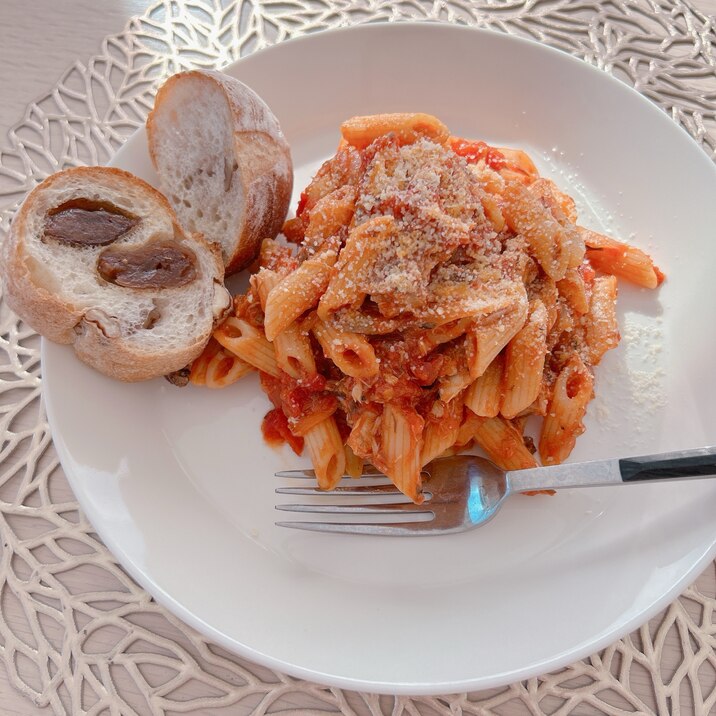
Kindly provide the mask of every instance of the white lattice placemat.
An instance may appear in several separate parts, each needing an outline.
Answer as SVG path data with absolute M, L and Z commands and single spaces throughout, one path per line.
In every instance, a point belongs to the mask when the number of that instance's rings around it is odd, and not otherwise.
M 380 697 L 325 688 L 268 671 L 222 651 L 156 605 L 121 569 L 80 514 L 56 458 L 42 405 L 38 337 L 0 303 L 0 416 L 4 436 L 0 453 L 0 652 L 13 684 L 39 706 L 50 705 L 57 714 L 293 713 L 304 716 L 339 712 L 356 716 L 560 714 L 695 714 L 705 716 L 716 712 L 716 563 L 664 613 L 614 646 L 558 672 L 493 691 L 436 698 Z M 587 0 L 467 1 L 296 0 L 237 2 L 226 0 L 165 0 L 152 6 L 143 17 L 132 20 L 124 32 L 106 39 L 100 55 L 71 67 L 52 91 L 32 105 L 10 134 L 10 146 L 0 153 L 0 227 L 6 231 L 16 203 L 37 182 L 60 168 L 85 163 L 105 163 L 133 130 L 144 122 L 158 82 L 172 73 L 192 66 L 221 67 L 255 50 L 288 38 L 332 27 L 378 20 L 434 20 L 488 27 L 533 38 L 568 51 L 621 78 L 663 107 L 713 155 L 716 151 L 716 34 L 713 21 L 683 2 L 664 0 L 593 2 Z M 2 616 L 13 611 L 12 623 Z

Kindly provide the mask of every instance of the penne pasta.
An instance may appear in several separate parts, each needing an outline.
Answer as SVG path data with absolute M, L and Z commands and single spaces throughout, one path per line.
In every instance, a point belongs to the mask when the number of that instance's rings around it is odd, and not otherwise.
M 469 445 L 470 443 L 474 441 L 474 434 L 480 424 L 481 418 L 474 413 L 470 409 L 466 409 L 463 414 L 463 418 L 460 426 L 456 440 L 456 445 L 461 447 Z
M 318 200 L 310 212 L 310 216 L 304 234 L 305 247 L 309 253 L 315 253 L 323 249 L 337 250 L 336 242 L 328 242 L 333 238 L 338 239 L 343 233 L 347 233 L 347 228 L 351 223 L 355 209 L 356 189 L 348 184 L 337 189 Z
M 416 503 L 422 503 L 420 462 L 421 446 L 421 435 L 424 421 L 415 410 L 395 403 L 387 403 L 384 408 L 381 426 L 381 450 L 383 461 L 387 467 L 386 473 L 400 490 Z
M 560 296 L 565 299 L 570 308 L 576 313 L 582 315 L 588 312 L 589 308 L 589 294 L 584 280 L 578 269 L 574 268 L 569 268 L 565 274 L 564 278 L 556 284 Z
M 502 154 L 506 161 L 507 167 L 513 171 L 517 170 L 530 177 L 535 178 L 539 177 L 539 173 L 534 163 L 527 153 L 522 150 L 518 149 L 503 147 L 495 147 Z
M 548 314 L 543 302 L 537 299 L 532 304 L 528 321 L 507 346 L 505 353 L 505 361 L 503 377 L 503 393 L 499 412 L 506 418 L 513 418 L 531 405 L 539 394 L 547 351 Z
M 576 224 L 577 220 L 576 204 L 572 198 L 559 190 L 555 183 L 551 180 L 543 177 L 540 177 L 533 182 L 529 188 L 535 195 L 539 197 L 543 204 L 552 211 L 553 215 L 561 224 Z
M 347 306 L 358 308 L 365 297 L 365 292 L 360 289 L 359 278 L 366 270 L 368 265 L 375 259 L 376 251 L 396 230 L 394 218 L 381 216 L 370 220 L 352 229 L 340 254 L 340 258 L 325 287 L 318 308 L 318 316 L 323 320 L 327 320 L 330 314 L 340 308 Z
M 215 389 L 227 387 L 235 382 L 245 375 L 253 371 L 252 366 L 245 362 L 229 351 L 223 348 L 213 337 L 209 342 L 200 356 L 192 362 L 189 375 L 189 381 L 195 385 L 200 385 Z
M 576 439 L 584 430 L 583 419 L 589 402 L 593 396 L 593 376 L 579 356 L 575 353 L 560 372 L 556 380 L 543 424 L 539 444 L 540 455 L 544 464 L 557 464 L 563 462 L 573 449 Z
M 296 380 L 301 380 L 317 374 L 317 367 L 308 332 L 303 330 L 297 324 L 292 324 L 276 337 L 274 344 L 276 359 L 279 368 Z
M 449 138 L 449 131 L 443 123 L 432 115 L 421 113 L 394 113 L 355 117 L 341 124 L 341 135 L 346 142 L 359 149 L 363 149 L 379 137 L 389 134 L 394 135 L 401 144 L 411 144 L 423 136 L 441 144 Z
M 423 434 L 423 439 L 419 465 L 423 466 L 441 455 L 452 447 L 456 442 L 462 421 L 463 415 L 463 396 L 459 395 L 446 403 L 440 401 L 435 403 L 427 419 Z
M 598 365 L 606 351 L 618 346 L 620 338 L 616 315 L 617 282 L 615 276 L 603 276 L 595 278 L 593 286 L 588 317 L 585 328 L 586 350 L 587 359 L 590 365 Z
M 359 334 L 338 330 L 319 319 L 313 325 L 312 332 L 320 344 L 326 357 L 332 360 L 335 365 L 345 374 L 357 378 L 370 378 L 377 375 L 379 368 L 374 349 L 365 337 Z
M 346 444 L 344 447 L 345 451 L 345 456 L 346 466 L 345 470 L 347 475 L 351 477 L 358 478 L 362 476 L 364 464 L 363 459 L 356 455 L 353 451 L 350 446 Z
M 303 329 L 293 322 L 274 338 L 273 343 L 277 363 L 280 369 L 296 380 L 301 380 L 317 373 L 315 360 L 307 331 Z M 255 286 L 263 309 L 265 308 L 269 293 L 282 279 L 277 272 L 263 269 L 252 277 L 252 281 Z
M 427 355 L 436 348 L 441 345 L 462 336 L 471 325 L 470 319 L 464 318 L 422 331 L 415 339 L 418 355 L 423 356 Z
M 345 473 L 345 455 L 344 446 L 334 418 L 328 417 L 315 424 L 303 434 L 304 443 L 313 464 L 319 487 L 325 490 L 330 490 L 337 484 Z
M 289 247 L 286 246 L 273 239 L 264 239 L 261 244 L 259 255 L 259 265 L 264 269 L 279 273 L 279 275 L 284 275 L 294 270 L 298 264 Z
M 465 394 L 465 404 L 475 415 L 483 417 L 494 417 L 499 414 L 502 397 L 502 389 L 504 365 L 504 356 L 500 353 L 490 364 L 483 374 L 470 385 Z
M 271 341 L 305 312 L 315 307 L 328 285 L 336 256 L 334 252 L 326 252 L 304 262 L 295 270 L 273 287 L 266 299 L 264 330 L 267 338 Z
M 279 370 L 273 346 L 260 331 L 245 320 L 234 317 L 230 317 L 214 331 L 213 337 L 226 349 L 244 361 L 258 370 L 273 376 L 279 376 Z
M 539 279 L 531 282 L 528 288 L 528 294 L 531 302 L 538 300 L 543 304 L 547 314 L 547 330 L 549 331 L 557 320 L 559 309 L 559 291 L 556 283 L 547 277 L 543 276 Z M 573 269 L 567 269 L 568 272 Z
M 538 466 L 535 458 L 525 445 L 521 432 L 509 421 L 502 417 L 482 418 L 477 416 L 474 422 L 473 435 L 475 441 L 486 453 L 493 462 L 504 470 L 518 470 Z
M 514 337 L 526 322 L 528 315 L 528 305 L 526 300 L 517 305 L 505 315 L 486 324 L 475 324 L 466 333 L 467 358 L 470 377 L 474 380 L 482 375 L 495 358 Z
M 554 218 L 552 214 L 529 189 L 520 182 L 507 182 L 502 195 L 504 201 L 503 214 L 508 225 L 512 230 L 524 236 L 532 253 L 546 274 L 554 281 L 561 281 L 570 265 L 574 265 L 575 259 L 573 255 L 572 244 L 576 236 L 576 232 L 569 232 Z
M 312 180 L 302 193 L 296 213 L 302 219 L 306 219 L 310 212 L 321 198 L 346 185 L 356 186 L 363 171 L 363 157 L 355 148 L 345 143 L 341 143 L 334 157 L 324 163 L 320 168 Z
M 645 252 L 633 246 L 615 240 L 596 232 L 581 228 L 580 229 L 587 247 L 587 257 L 590 263 L 596 270 L 614 275 L 646 288 L 653 289 L 659 286 L 664 280 L 664 275 Z

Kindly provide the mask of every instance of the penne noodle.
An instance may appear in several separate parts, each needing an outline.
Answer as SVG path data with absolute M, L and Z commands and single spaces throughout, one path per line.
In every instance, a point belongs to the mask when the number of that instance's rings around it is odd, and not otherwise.
M 587 247 L 587 257 L 592 266 L 599 271 L 617 276 L 645 288 L 655 289 L 664 281 L 664 275 L 645 252 L 633 246 L 618 241 L 596 232 L 580 228 Z
M 347 475 L 354 478 L 358 478 L 362 476 L 364 465 L 363 459 L 355 454 L 349 445 L 344 445 L 346 466 L 345 471 Z
M 532 304 L 528 321 L 507 346 L 505 354 L 505 361 L 503 377 L 503 395 L 499 412 L 506 418 L 513 418 L 532 404 L 539 394 L 547 351 L 548 314 L 544 305 L 538 298 Z
M 489 193 L 485 193 L 481 198 L 481 203 L 486 216 L 491 223 L 495 232 L 500 233 L 505 227 L 506 223 L 499 202 L 496 197 Z
M 211 361 L 222 349 L 221 345 L 212 337 L 209 340 L 202 352 L 192 363 L 190 367 L 189 381 L 195 385 L 202 386 L 206 386 L 206 373 L 208 366 Z
M 315 307 L 328 286 L 335 257 L 335 252 L 326 252 L 302 262 L 297 269 L 288 275 L 272 288 L 266 299 L 264 330 L 267 338 L 270 342 L 287 327 L 308 310 Z
M 522 172 L 527 176 L 536 178 L 539 177 L 539 173 L 534 163 L 527 153 L 522 150 L 518 149 L 503 147 L 495 147 L 504 157 L 508 164 L 509 168 L 518 170 Z
M 499 173 L 486 164 L 482 163 L 470 165 L 471 170 L 478 180 L 482 189 L 486 192 L 491 195 L 493 200 L 498 199 L 505 187 L 505 180 Z
M 396 223 L 394 217 L 380 216 L 368 220 L 351 230 L 328 282 L 318 305 L 318 316 L 325 321 L 332 312 L 347 306 L 358 308 L 366 295 L 359 287 L 359 277 L 365 273 L 386 241 L 397 232 Z
M 473 436 L 476 442 L 486 453 L 493 462 L 504 470 L 519 470 L 538 466 L 535 458 L 525 445 L 520 431 L 509 421 L 501 417 L 487 418 L 476 417 Z
M 258 273 L 254 274 L 250 279 L 250 283 L 254 288 L 258 296 L 263 311 L 265 312 L 267 299 L 270 292 L 275 286 L 281 282 L 282 277 L 277 271 L 266 268 L 261 268 Z
M 572 243 L 577 238 L 577 231 L 570 232 L 557 221 L 550 212 L 529 189 L 518 182 L 507 182 L 502 196 L 504 200 L 503 214 L 508 225 L 513 231 L 524 236 L 532 253 L 546 274 L 554 281 L 561 280 L 570 266 L 574 266 L 576 259 L 573 254 Z
M 363 165 L 363 159 L 360 152 L 346 143 L 341 143 L 334 157 L 325 162 L 319 169 L 313 179 L 302 193 L 296 213 L 304 220 L 321 198 L 346 185 L 356 185 L 362 173 Z
M 214 389 L 223 388 L 234 383 L 247 374 L 253 372 L 253 367 L 228 351 L 221 349 L 212 359 L 206 367 L 205 380 L 206 387 Z
M 456 446 L 460 447 L 469 445 L 474 439 L 474 433 L 478 426 L 480 418 L 469 409 L 463 410 L 463 417 L 456 440 Z
M 509 301 L 505 300 L 502 305 L 497 305 L 488 299 L 484 303 L 479 300 L 475 300 L 477 292 L 471 292 L 468 288 L 463 286 L 452 295 L 445 298 L 438 298 L 438 292 L 434 291 L 423 310 L 414 312 L 418 318 L 437 327 L 447 324 L 452 324 L 463 319 L 474 319 L 475 323 L 481 319 L 489 322 L 495 314 L 501 315 L 512 308 Z
M 213 336 L 222 346 L 235 355 L 258 370 L 276 377 L 280 374 L 273 346 L 260 331 L 245 320 L 234 317 L 230 317 L 215 330 Z
M 346 185 L 337 189 L 320 199 L 311 210 L 305 237 L 313 242 L 324 240 L 339 233 L 342 229 L 350 225 L 355 209 L 356 190 L 354 186 Z
M 518 470 L 537 466 L 537 461 L 524 443 L 521 433 L 510 421 L 498 416 L 494 418 L 477 418 L 474 434 L 475 443 L 485 451 L 489 458 L 504 470 Z
M 275 349 L 276 359 L 279 368 L 293 378 L 299 381 L 317 374 L 317 368 L 308 333 L 300 328 L 297 324 L 292 324 L 276 337 L 273 344 Z
M 553 217 L 563 228 L 565 235 L 565 244 L 568 248 L 569 257 L 567 263 L 570 268 L 576 268 L 583 262 L 585 254 L 585 245 L 583 237 L 576 224 L 576 207 L 573 200 L 560 192 L 551 180 L 540 178 L 529 186 L 530 191 L 536 195 L 545 208 L 549 210 Z
M 463 416 L 463 395 L 458 395 L 447 403 L 440 401 L 434 404 L 423 431 L 423 440 L 420 458 L 420 465 L 423 466 L 440 456 L 456 443 Z
M 319 487 L 324 490 L 330 490 L 340 481 L 345 472 L 345 453 L 343 443 L 334 418 L 328 417 L 313 425 L 303 436 L 307 450 L 313 465 Z
M 586 355 L 587 361 L 591 366 L 599 364 L 604 354 L 618 345 L 620 338 L 616 315 L 617 281 L 615 276 L 601 276 L 594 279 L 588 317 L 585 329 L 585 335 L 587 351 Z
M 252 366 L 243 361 L 235 355 L 221 346 L 215 339 L 211 338 L 201 355 L 192 362 L 189 375 L 189 380 L 192 384 L 205 386 L 209 388 L 222 388 L 232 384 L 245 375 L 253 371 Z
M 593 396 L 593 376 L 579 356 L 575 352 L 560 372 L 556 380 L 541 431 L 539 446 L 540 455 L 544 464 L 557 464 L 563 462 L 569 455 L 574 447 L 577 438 L 585 429 L 582 421 L 589 402 Z
M 557 283 L 557 289 L 560 296 L 564 298 L 572 310 L 576 313 L 582 315 L 588 312 L 589 308 L 589 297 L 586 285 L 582 276 L 578 269 L 574 268 L 569 268 L 565 274 L 564 278 Z
M 310 376 L 316 375 L 317 371 L 315 360 L 307 331 L 303 330 L 296 323 L 292 323 L 273 339 L 273 344 L 279 368 L 296 380 L 300 380 Z M 257 291 L 261 304 L 264 309 L 270 292 L 282 280 L 278 273 L 264 269 L 251 278 Z
M 310 252 L 317 252 L 324 248 L 335 249 L 339 247 L 325 243 L 330 239 L 337 237 L 344 232 L 351 223 L 355 209 L 356 190 L 354 186 L 346 185 L 322 197 L 311 210 L 309 219 L 305 231 L 305 248 Z
M 464 445 L 460 445 L 456 444 L 447 449 L 437 457 L 444 458 L 454 456 L 462 453 L 468 450 L 472 447 L 473 442 L 472 439 Z
M 548 332 L 552 327 L 557 319 L 559 311 L 559 292 L 556 283 L 547 277 L 543 276 L 538 280 L 534 281 L 528 286 L 528 294 L 531 302 L 538 299 L 544 306 L 547 312 L 547 326 Z M 568 268 L 568 272 L 574 270 Z
M 470 319 L 464 318 L 453 322 L 444 324 L 431 329 L 427 329 L 419 334 L 416 340 L 416 344 L 419 356 L 425 356 L 439 346 L 463 335 L 471 324 Z
M 550 209 L 557 220 L 563 224 L 576 224 L 577 218 L 576 204 L 572 198 L 559 190 L 555 183 L 551 180 L 546 178 L 540 177 L 533 182 L 529 187 L 532 192 L 538 196 L 544 205 Z
M 504 364 L 504 356 L 500 353 L 490 364 L 483 374 L 470 385 L 465 394 L 465 405 L 478 416 L 485 417 L 494 417 L 499 414 L 502 397 L 502 387 Z
M 381 456 L 387 468 L 386 473 L 403 493 L 416 503 L 422 502 L 421 485 L 421 437 L 424 421 L 414 409 L 402 406 L 396 403 L 387 403 L 384 408 L 381 426 Z
M 440 144 L 445 143 L 449 136 L 449 131 L 445 125 L 434 116 L 422 113 L 396 113 L 354 117 L 341 124 L 341 135 L 346 142 L 359 149 L 365 148 L 379 137 L 390 133 L 394 135 L 400 144 L 410 144 L 424 137 Z
M 526 322 L 528 314 L 528 304 L 524 300 L 503 316 L 484 325 L 477 323 L 466 332 L 466 339 L 468 367 L 470 376 L 473 380 L 482 375 L 495 358 L 514 337 Z
M 330 358 L 337 367 L 345 374 L 357 378 L 370 378 L 378 374 L 379 368 L 374 349 L 365 337 L 359 334 L 338 330 L 319 319 L 313 325 L 312 332 L 320 344 L 326 357 Z

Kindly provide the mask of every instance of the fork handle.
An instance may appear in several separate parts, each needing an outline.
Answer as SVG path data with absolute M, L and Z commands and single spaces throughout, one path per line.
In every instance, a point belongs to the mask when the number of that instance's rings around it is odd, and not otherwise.
M 628 484 L 640 482 L 656 482 L 716 477 L 716 446 L 695 449 L 628 458 L 601 460 L 582 463 L 548 466 L 507 472 L 511 492 L 519 492 L 535 490 L 622 484 Z

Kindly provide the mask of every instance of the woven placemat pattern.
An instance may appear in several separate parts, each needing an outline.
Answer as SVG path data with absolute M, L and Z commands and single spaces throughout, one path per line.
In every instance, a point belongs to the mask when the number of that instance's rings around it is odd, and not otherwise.
M 648 624 L 602 652 L 558 672 L 493 691 L 433 698 L 379 697 L 327 688 L 277 674 L 222 651 L 155 604 L 124 572 L 98 539 L 72 499 L 54 450 L 42 404 L 38 337 L 0 302 L 0 419 L 4 436 L 0 450 L 0 653 L 14 686 L 40 706 L 50 705 L 56 714 L 290 713 L 303 715 L 333 713 L 361 716 L 544 714 L 692 714 L 707 716 L 716 710 L 716 594 L 713 590 L 715 565 L 677 601 Z M 578 0 L 423 1 L 267 0 L 255 2 L 163 0 L 129 23 L 124 32 L 106 39 L 99 55 L 69 68 L 55 88 L 28 107 L 24 118 L 10 131 L 10 144 L 0 152 L 0 231 L 6 231 L 18 201 L 39 181 L 63 167 L 106 163 L 127 136 L 143 123 L 159 82 L 174 72 L 195 66 L 219 68 L 258 49 L 291 37 L 335 27 L 374 21 L 431 20 L 485 27 L 533 38 L 567 51 L 620 78 L 660 105 L 713 156 L 716 151 L 716 63 L 712 54 L 716 36 L 712 20 L 678 0 L 641 0 L 602 2 Z M 12 629 L 1 615 L 11 605 L 26 618 Z M 82 584 L 103 584 L 102 591 L 88 592 Z

